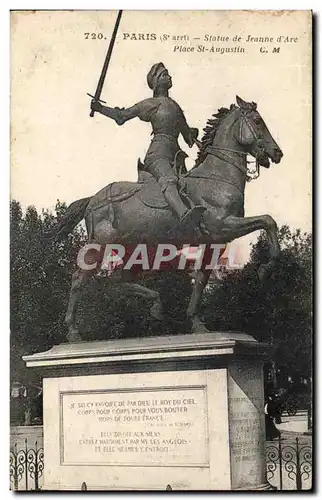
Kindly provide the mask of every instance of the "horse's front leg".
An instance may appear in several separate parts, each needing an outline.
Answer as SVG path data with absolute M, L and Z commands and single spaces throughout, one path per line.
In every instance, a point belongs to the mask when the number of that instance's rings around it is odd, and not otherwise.
M 220 230 L 220 236 L 223 236 L 223 241 L 228 242 L 251 233 L 257 230 L 265 230 L 268 236 L 270 260 L 265 264 L 261 264 L 258 270 L 258 275 L 261 282 L 263 282 L 271 273 L 275 266 L 280 254 L 280 246 L 278 240 L 277 229 L 277 225 L 274 219 L 269 215 L 260 215 L 262 216 L 246 217 L 244 218 L 231 216 L 221 221 L 221 225 L 218 229 L 218 233 Z
M 195 333 L 203 333 L 208 332 L 208 330 L 197 314 L 198 308 L 203 291 L 208 282 L 211 270 L 199 269 L 201 270 L 196 271 L 195 280 L 193 287 L 192 294 L 189 303 L 187 311 L 187 318 L 191 324 L 191 331 Z

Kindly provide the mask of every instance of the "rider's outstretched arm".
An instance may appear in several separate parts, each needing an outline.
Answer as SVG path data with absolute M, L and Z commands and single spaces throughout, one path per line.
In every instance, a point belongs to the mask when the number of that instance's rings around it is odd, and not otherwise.
M 132 119 L 136 117 L 143 121 L 150 121 L 152 112 L 156 111 L 158 104 L 154 104 L 156 103 L 150 99 L 146 99 L 128 108 L 119 108 L 117 107 L 113 108 L 103 105 L 97 101 L 92 101 L 91 105 L 91 109 L 104 115 L 114 120 L 118 125 L 122 125 L 127 121 Z

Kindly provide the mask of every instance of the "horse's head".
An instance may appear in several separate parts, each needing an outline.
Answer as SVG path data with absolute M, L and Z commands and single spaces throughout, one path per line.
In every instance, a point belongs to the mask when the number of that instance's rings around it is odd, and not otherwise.
M 255 157 L 260 165 L 268 169 L 270 165 L 270 160 L 275 163 L 279 163 L 283 155 L 281 150 L 272 136 L 260 114 L 257 110 L 257 104 L 254 102 L 246 102 L 238 96 L 236 96 L 236 101 L 239 107 L 240 118 L 237 125 L 235 135 L 235 139 L 244 149 L 248 153 Z

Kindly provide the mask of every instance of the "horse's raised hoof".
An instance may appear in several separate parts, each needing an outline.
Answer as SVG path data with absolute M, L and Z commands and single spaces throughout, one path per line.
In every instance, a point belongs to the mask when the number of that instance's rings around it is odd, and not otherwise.
M 75 343 L 82 342 L 82 338 L 78 332 L 77 330 L 70 330 L 68 334 L 67 335 L 67 341 L 70 343 Z
M 203 322 L 197 317 L 193 318 L 191 318 L 191 333 L 208 333 L 209 331 L 206 326 L 204 322 Z
M 150 309 L 150 315 L 155 319 L 162 321 L 164 320 L 164 315 L 162 309 L 162 305 L 160 301 L 156 301 Z

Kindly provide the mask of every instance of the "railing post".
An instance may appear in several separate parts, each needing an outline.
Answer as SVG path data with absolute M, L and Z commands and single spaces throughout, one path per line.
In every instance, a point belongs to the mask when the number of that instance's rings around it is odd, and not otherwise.
M 299 439 L 297 436 L 296 441 L 296 486 L 297 490 L 302 490 L 301 471 L 300 457 L 299 448 Z
M 26 437 L 25 439 L 25 488 L 27 492 L 28 490 L 28 441 Z
M 15 443 L 14 450 L 14 488 L 16 492 L 18 489 L 18 460 L 17 447 L 17 443 Z
M 36 491 L 39 490 L 38 477 L 38 455 L 37 440 L 35 443 L 35 476 L 34 480 L 35 484 L 35 489 Z
M 279 467 L 279 479 L 280 489 L 282 492 L 283 488 L 283 477 L 282 479 L 283 474 L 283 470 L 282 465 L 283 467 L 282 454 L 281 435 L 279 435 L 278 440 L 278 449 Z

